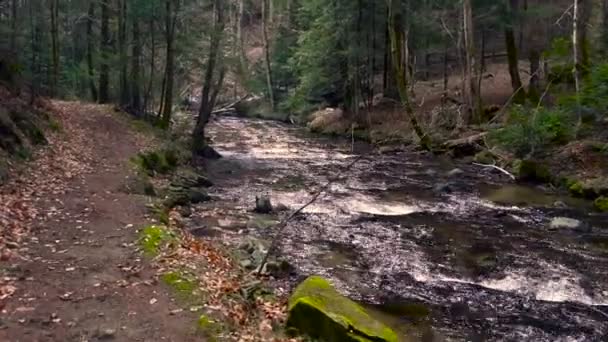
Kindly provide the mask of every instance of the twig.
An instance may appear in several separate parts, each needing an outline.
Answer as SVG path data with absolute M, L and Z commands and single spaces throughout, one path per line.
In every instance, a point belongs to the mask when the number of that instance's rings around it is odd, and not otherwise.
M 492 168 L 497 170 L 508 176 L 512 179 L 515 180 L 516 178 L 515 176 L 504 169 L 499 167 L 495 165 L 489 165 L 477 163 L 473 163 L 473 165 L 475 165 L 488 168 Z
M 276 246 L 276 245 L 280 238 L 282 233 L 289 222 L 300 213 L 309 206 L 319 199 L 320 196 L 334 183 L 340 179 L 336 176 L 328 181 L 324 186 L 320 188 L 310 200 L 305 204 L 296 210 L 285 219 L 275 226 L 276 233 L 257 271 L 257 275 L 260 276 L 264 267 L 266 264 L 270 255 Z M 341 170 L 340 174 L 349 170 L 359 161 L 363 158 L 363 155 L 360 155 L 354 159 L 354 160 Z

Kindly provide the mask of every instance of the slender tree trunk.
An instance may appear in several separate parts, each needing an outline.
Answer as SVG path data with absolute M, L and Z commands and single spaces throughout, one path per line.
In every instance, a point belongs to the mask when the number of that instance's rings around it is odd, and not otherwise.
M 111 48 L 111 40 L 109 28 L 109 19 L 110 15 L 109 0 L 101 0 L 101 58 L 99 78 L 99 98 L 98 96 L 99 103 L 109 103 L 109 80 L 110 68 L 109 63 Z
M 87 29 L 86 27 L 87 35 L 87 65 L 89 81 L 89 86 L 92 99 L 95 103 L 98 99 L 98 95 L 96 86 L 95 81 L 95 77 L 93 55 L 94 46 L 93 35 L 93 26 L 95 18 L 95 0 L 90 0 L 89 4 L 87 22 Z
M 149 67 L 150 68 L 148 86 L 145 94 L 144 103 L 144 110 L 148 112 L 149 104 L 150 102 L 154 103 L 153 97 L 153 88 L 155 77 L 155 70 L 156 48 L 156 40 L 154 20 L 153 18 L 149 20 L 150 39 L 151 39 Z
M 514 33 L 514 24 L 513 17 L 517 10 L 519 0 L 510 0 L 509 6 L 508 21 L 505 28 L 505 43 L 507 52 L 509 73 L 510 75 L 512 87 L 514 95 L 514 103 L 523 103 L 525 100 L 525 93 L 523 89 L 519 71 L 519 59 Z
M 119 75 L 120 83 L 120 102 L 121 106 L 127 106 L 129 102 L 129 97 L 127 73 L 127 63 L 128 63 L 126 42 L 127 36 L 126 24 L 127 18 L 127 9 L 126 0 L 118 0 L 118 6 L 119 12 L 118 21 L 118 40 L 120 77 Z
M 463 18 L 465 50 L 465 88 L 464 90 L 465 98 L 468 108 L 468 116 L 463 120 L 465 125 L 466 124 L 479 121 L 479 116 L 481 112 L 481 104 L 479 91 L 475 76 L 476 72 L 475 49 L 473 18 L 471 0 L 463 0 Z
M 406 63 L 400 63 L 397 61 L 403 61 L 406 41 L 405 33 L 405 29 L 403 25 L 404 17 L 401 6 L 400 0 L 389 0 L 389 6 L 388 16 L 389 26 L 389 30 L 391 46 L 391 54 L 400 97 L 408 119 L 419 139 L 421 145 L 424 149 L 431 150 L 432 146 L 429 138 L 418 123 L 411 103 L 409 97 L 407 79 L 407 67 Z
M 205 128 L 209 120 L 215 104 L 216 95 L 212 95 L 214 84 L 213 78 L 218 61 L 222 56 L 221 48 L 225 23 L 224 19 L 223 0 L 214 0 L 215 14 L 215 23 L 213 32 L 211 36 L 209 55 L 205 71 L 203 89 L 202 87 L 200 106 L 196 125 L 193 131 L 192 138 L 192 142 L 193 154 L 198 155 L 202 155 L 206 149 L 207 145 L 205 137 Z M 216 85 L 215 83 L 216 93 L 222 85 L 224 76 L 223 67 Z
M 133 37 L 132 52 L 132 58 L 131 97 L 131 106 L 136 115 L 140 115 L 142 111 L 141 98 L 141 89 L 140 91 L 141 83 L 141 46 L 139 22 L 137 18 L 133 18 L 132 23 L 132 33 Z
M 173 104 L 174 69 L 174 40 L 176 20 L 178 2 L 173 0 L 166 0 L 166 19 L 165 23 L 166 27 L 166 62 L 164 86 L 163 106 L 161 113 L 161 127 L 168 128 L 170 124 Z
M 17 37 L 18 31 L 17 26 L 18 20 L 17 15 L 18 17 L 18 0 L 12 0 L 11 3 L 11 29 L 10 48 L 12 53 L 16 56 L 17 54 Z
M 265 57 L 266 77 L 268 95 L 271 108 L 273 112 L 275 109 L 275 104 L 274 87 L 272 74 L 270 46 L 269 42 L 268 25 L 269 21 L 271 20 L 269 16 L 270 6 L 268 0 L 263 0 L 262 5 L 262 21 L 263 41 Z
M 576 100 L 580 103 L 581 75 L 581 50 L 580 52 L 581 45 L 579 39 L 579 34 L 580 4 L 581 0 L 574 0 L 573 9 L 572 39 L 573 49 L 573 61 L 574 65 L 573 72 L 575 84 Z M 576 130 L 577 134 L 582 122 L 581 114 L 579 106 L 577 106 L 578 118 L 578 122 Z
M 243 33 L 243 20 L 245 9 L 244 0 L 239 0 L 238 3 L 237 19 L 236 28 L 236 40 L 238 53 L 239 65 L 239 71 L 242 75 L 240 76 L 246 81 L 248 67 L 245 53 Z
M 50 0 L 51 33 L 51 51 L 52 65 L 51 88 L 51 96 L 55 96 L 58 94 L 59 72 L 60 63 L 59 58 L 59 41 L 58 18 L 58 0 Z
M 530 55 L 529 59 L 530 63 L 530 80 L 528 92 L 528 96 L 530 100 L 534 102 L 538 100 L 540 96 L 540 61 L 541 55 L 539 51 L 534 48 L 530 49 Z

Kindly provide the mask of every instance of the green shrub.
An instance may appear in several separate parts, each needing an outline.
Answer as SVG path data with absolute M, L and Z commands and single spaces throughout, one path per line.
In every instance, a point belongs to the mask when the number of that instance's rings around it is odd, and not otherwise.
M 516 106 L 511 110 L 508 123 L 505 127 L 491 131 L 490 138 L 495 142 L 511 151 L 518 157 L 526 157 L 534 154 L 541 149 L 551 145 L 561 145 L 567 143 L 574 137 L 574 133 L 576 122 L 575 116 L 564 110 L 542 108 L 531 110 L 521 106 Z

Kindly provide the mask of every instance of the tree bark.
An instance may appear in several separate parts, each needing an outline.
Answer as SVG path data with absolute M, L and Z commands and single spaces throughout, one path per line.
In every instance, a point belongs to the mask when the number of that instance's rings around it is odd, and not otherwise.
M 408 119 L 419 139 L 422 147 L 427 150 L 432 150 L 430 138 L 423 130 L 417 120 L 411 103 L 409 99 L 407 77 L 407 63 L 399 63 L 396 61 L 403 61 L 405 49 L 406 33 L 403 23 L 404 18 L 400 0 L 389 0 L 389 6 L 388 16 L 389 26 L 389 31 L 391 46 L 391 53 L 398 91 Z
M 87 57 L 86 55 L 89 81 L 89 86 L 92 99 L 95 103 L 98 99 L 98 94 L 96 86 L 94 77 L 95 77 L 94 69 L 93 52 L 94 47 L 93 34 L 93 27 L 95 16 L 95 0 L 90 0 L 89 4 L 87 20 Z
M 463 0 L 463 16 L 465 51 L 465 88 L 464 90 L 465 98 L 468 108 L 467 110 L 468 114 L 464 119 L 464 124 L 469 124 L 473 122 L 479 122 L 481 110 L 481 100 L 477 81 L 475 76 L 476 72 L 475 44 L 474 37 L 473 17 L 471 0 Z
M 215 85 L 216 90 L 212 96 L 214 81 L 213 81 L 216 65 L 222 54 L 221 48 L 225 24 L 223 5 L 223 0 L 214 0 L 215 14 L 215 25 L 210 40 L 209 54 L 205 72 L 203 88 L 202 87 L 200 106 L 196 124 L 192 134 L 192 146 L 194 155 L 203 155 L 207 147 L 205 135 L 205 128 L 210 118 L 211 113 L 215 105 L 216 93 L 222 85 L 224 75 L 223 68 Z
M 138 115 L 142 112 L 140 82 L 141 84 L 141 44 L 139 22 L 137 18 L 133 18 L 132 23 L 132 33 L 133 37 L 132 52 L 132 67 L 131 74 L 132 72 L 131 85 L 131 106 L 134 112 Z
M 98 99 L 100 104 L 109 103 L 109 78 L 110 68 L 109 63 L 111 47 L 111 40 L 109 28 L 109 19 L 110 15 L 109 0 L 101 0 L 101 58 L 99 78 L 99 95 Z
M 163 104 L 161 112 L 161 118 L 160 125 L 164 128 L 168 128 L 170 124 L 173 106 L 174 65 L 174 42 L 175 30 L 179 1 L 173 0 L 166 0 L 166 16 L 165 20 L 166 32 L 166 61 L 164 87 Z
M 507 19 L 508 20 L 505 29 L 505 42 L 507 53 L 509 72 L 514 96 L 513 97 L 515 103 L 523 103 L 525 100 L 525 93 L 522 86 L 522 83 L 519 72 L 519 59 L 518 52 L 515 40 L 514 29 L 514 20 L 513 18 L 518 8 L 519 0 L 510 0 L 507 4 L 508 8 Z
M 10 48 L 12 53 L 16 56 L 17 56 L 17 37 L 18 31 L 17 26 L 18 20 L 17 15 L 18 17 L 18 1 L 16 0 L 12 0 L 11 3 L 11 29 Z
M 275 109 L 275 104 L 274 87 L 272 74 L 271 59 L 270 47 L 268 29 L 268 23 L 270 20 L 269 13 L 270 9 L 269 0 L 263 0 L 262 5 L 262 22 L 263 40 L 265 59 L 266 77 L 268 96 L 270 104 L 271 110 L 274 111 Z
M 59 40 L 58 17 L 58 0 L 50 0 L 50 7 L 51 29 L 51 51 L 52 65 L 51 88 L 51 96 L 55 96 L 58 94 L 59 74 L 60 61 L 59 50 Z
M 127 37 L 126 23 L 127 9 L 126 0 L 118 0 L 118 7 L 119 11 L 118 22 L 118 40 L 120 76 L 119 75 L 120 83 L 120 106 L 127 106 L 129 102 L 129 95 L 127 73 L 127 64 L 128 62 L 126 41 Z

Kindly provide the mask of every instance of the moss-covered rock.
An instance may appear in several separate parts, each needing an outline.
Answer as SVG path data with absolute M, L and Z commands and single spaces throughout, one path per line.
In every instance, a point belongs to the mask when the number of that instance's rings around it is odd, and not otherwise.
M 494 164 L 496 161 L 494 154 L 487 150 L 485 150 L 478 152 L 474 157 L 474 161 L 477 163 L 483 164 L 490 165 Z
M 355 342 L 376 341 L 380 342 L 389 341 L 398 341 L 398 337 L 394 331 L 382 323 L 373 318 L 358 304 L 339 294 L 331 284 L 323 278 L 318 276 L 312 276 L 299 285 L 289 300 L 289 310 L 288 327 L 313 338 L 325 341 L 334 341 Z
M 603 212 L 608 212 L 608 197 L 606 197 L 602 196 L 602 197 L 597 198 L 594 203 L 596 208 L 600 211 Z
M 516 160 L 513 164 L 513 172 L 518 181 L 529 182 L 535 182 L 548 183 L 552 181 L 552 177 L 547 167 L 535 161 L 531 160 Z
M 580 181 L 570 180 L 567 185 L 570 193 L 574 196 L 579 197 L 585 198 L 593 200 L 599 197 L 604 196 L 608 196 L 608 178 L 602 177 Z

